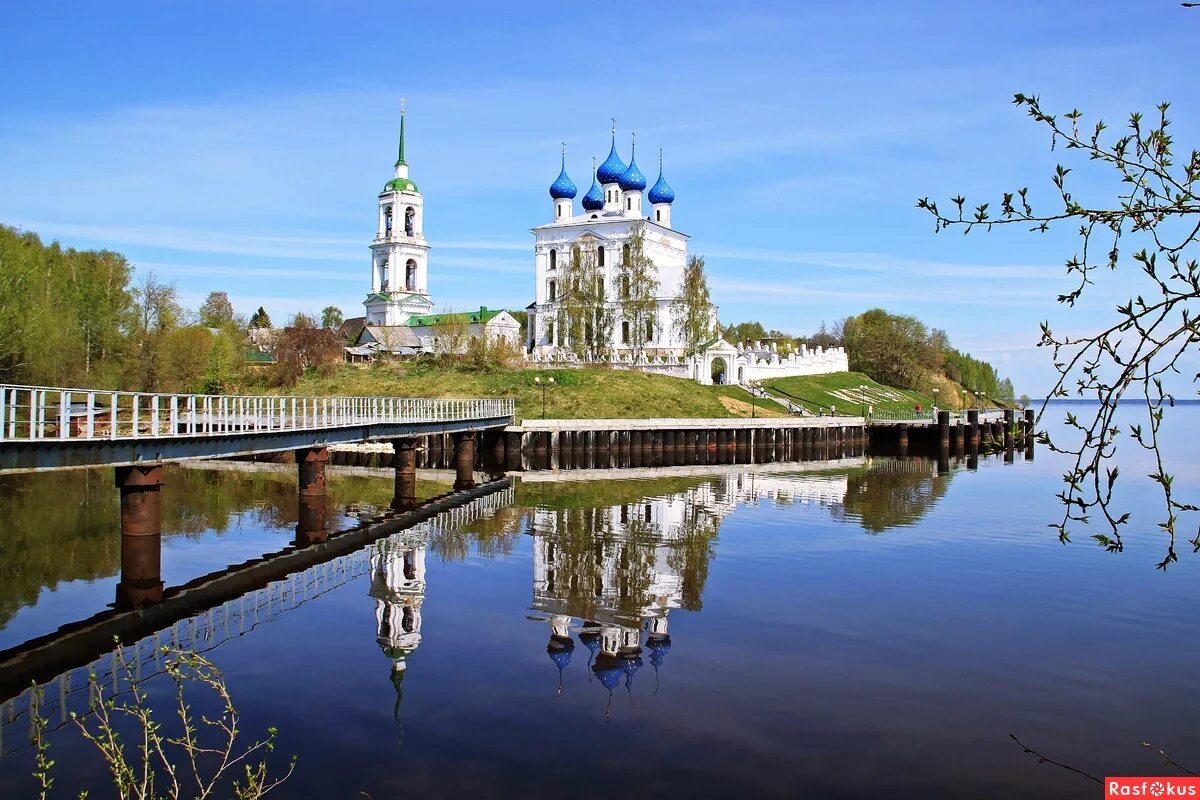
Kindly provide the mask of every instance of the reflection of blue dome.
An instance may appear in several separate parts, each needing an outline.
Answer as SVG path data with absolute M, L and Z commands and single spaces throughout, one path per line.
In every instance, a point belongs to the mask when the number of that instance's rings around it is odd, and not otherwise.
M 670 652 L 671 646 L 671 641 L 669 636 L 651 636 L 646 643 L 646 647 L 650 652 L 650 663 L 656 668 L 662 665 L 666 655 Z
M 627 169 L 619 178 L 619 184 L 621 189 L 627 191 L 641 191 L 645 189 L 647 184 L 646 178 L 640 171 L 636 164 L 635 155 L 631 153 L 631 161 Z
M 626 659 L 624 665 L 624 672 L 626 676 L 626 684 L 627 688 L 631 687 L 632 679 L 634 675 L 643 667 L 643 661 L 639 656 L 632 659 Z
M 584 196 L 582 200 L 583 209 L 590 211 L 602 210 L 604 203 L 604 196 L 594 174 L 592 186 Z
M 598 663 L 593 670 L 603 686 L 611 691 L 619 685 L 621 676 L 624 672 L 620 665 L 614 665 L 602 669 Z
M 660 162 L 660 173 L 656 182 L 650 190 L 648 194 L 648 199 L 651 204 L 668 203 L 673 203 L 675 198 L 675 194 L 673 190 L 665 180 L 663 176 L 661 161 Z
M 547 652 L 549 656 L 558 668 L 560 672 L 570 663 L 575 644 L 573 640 L 569 638 L 554 636 L 547 646 Z
M 565 171 L 565 154 L 564 161 L 558 177 L 551 185 L 549 189 L 550 196 L 554 199 L 575 199 L 577 192 L 577 187 L 570 179 Z
M 598 652 L 601 645 L 600 634 L 592 631 L 584 631 L 579 634 L 580 641 L 590 650 L 593 655 Z
M 617 154 L 615 146 L 615 135 L 614 133 L 613 143 L 609 155 L 601 165 L 597 171 L 597 178 L 601 184 L 607 184 L 618 183 L 623 175 L 626 171 L 626 166 Z

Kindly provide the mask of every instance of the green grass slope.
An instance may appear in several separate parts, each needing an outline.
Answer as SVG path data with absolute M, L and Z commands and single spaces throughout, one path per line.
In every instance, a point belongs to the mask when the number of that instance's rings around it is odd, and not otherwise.
M 323 396 L 399 396 L 453 398 L 503 397 L 516 399 L 517 419 L 536 418 L 542 416 L 542 390 L 533 379 L 554 377 L 555 384 L 545 391 L 545 417 L 550 418 L 718 418 L 751 416 L 751 402 L 758 416 L 778 416 L 786 413 L 782 406 L 769 400 L 755 399 L 741 388 L 730 386 L 702 386 L 687 380 L 636 372 L 596 368 L 542 370 L 511 368 L 482 371 L 451 364 L 433 362 L 362 365 L 342 365 L 329 374 L 305 376 L 289 394 Z
M 918 392 L 903 390 L 881 384 L 859 372 L 849 372 L 824 375 L 802 376 L 774 379 L 762 382 L 766 390 L 805 406 L 810 411 L 827 410 L 834 405 L 839 413 L 857 415 L 861 413 L 864 396 L 867 407 L 872 407 L 877 411 L 912 411 L 917 404 L 928 410 L 933 404 L 930 398 Z M 865 385 L 866 390 L 859 389 Z

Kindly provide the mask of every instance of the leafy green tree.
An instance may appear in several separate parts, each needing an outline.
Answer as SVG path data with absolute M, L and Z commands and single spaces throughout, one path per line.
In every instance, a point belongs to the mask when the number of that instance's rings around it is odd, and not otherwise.
M 209 354 L 207 368 L 201 389 L 204 393 L 213 394 L 230 393 L 236 391 L 244 370 L 243 355 L 248 346 L 243 332 L 232 328 L 227 328 L 214 336 Z
M 671 307 L 675 336 L 682 344 L 687 355 L 693 355 L 698 352 L 701 346 L 713 338 L 720 330 L 715 318 L 715 309 L 712 303 L 703 256 L 691 256 L 685 266 L 678 294 L 672 301 Z
M 620 313 L 624 330 L 624 323 L 628 323 L 628 337 L 624 343 L 631 347 L 636 358 L 642 354 L 648 342 L 655 338 L 660 329 L 657 313 L 657 296 L 659 288 L 656 267 L 646 251 L 646 224 L 640 221 L 633 229 L 624 252 L 624 261 L 618 274 Z
M 568 348 L 582 360 L 600 361 L 608 359 L 611 354 L 611 333 L 613 325 L 614 305 L 608 301 L 605 285 L 598 264 L 596 241 L 586 239 L 573 248 L 560 279 L 558 318 L 559 333 Z
M 1071 435 L 1052 439 L 1044 432 L 1040 436 L 1051 448 L 1073 458 L 1058 497 L 1065 508 L 1057 527 L 1061 541 L 1069 541 L 1071 526 L 1090 526 L 1094 516 L 1106 531 L 1092 537 L 1110 552 L 1123 551 L 1122 531 L 1133 517 L 1115 506 L 1113 490 L 1120 473 L 1112 460 L 1123 441 L 1152 452 L 1157 463 L 1149 477 L 1160 488 L 1163 501 L 1159 526 L 1167 538 L 1167 553 L 1158 566 L 1163 569 L 1176 560 L 1175 539 L 1181 514 L 1200 510 L 1195 504 L 1178 500 L 1160 449 L 1161 426 L 1176 397 L 1163 379 L 1184 373 L 1179 364 L 1200 339 L 1196 308 L 1200 297 L 1200 264 L 1197 259 L 1200 210 L 1200 150 L 1177 151 L 1165 101 L 1150 116 L 1132 113 L 1120 133 L 1111 133 L 1102 119 L 1088 124 L 1078 109 L 1059 115 L 1045 111 L 1038 96 L 1015 94 L 1013 102 L 1049 134 L 1052 149 L 1060 146 L 1084 165 L 1104 171 L 1117 192 L 1106 202 L 1092 194 L 1086 201 L 1071 188 L 1073 167 L 1057 165 L 1051 177 L 1050 207 L 1042 206 L 1026 186 L 1003 192 L 998 203 L 969 203 L 962 194 L 951 198 L 948 212 L 925 196 L 916 205 L 933 216 L 937 232 L 954 227 L 966 231 L 1012 225 L 1043 233 L 1062 226 L 1079 233 L 1079 248 L 1065 262 L 1069 288 L 1056 299 L 1067 309 L 1075 308 L 1091 285 L 1103 283 L 1105 273 L 1134 268 L 1145 286 L 1104 320 L 1093 308 L 1079 311 L 1087 316 L 1072 327 L 1087 327 L 1087 333 L 1057 333 L 1044 321 L 1039 345 L 1050 350 L 1058 377 L 1047 398 L 1074 396 L 1100 400 L 1094 413 L 1065 416 Z M 1119 401 L 1133 396 L 1145 412 L 1145 424 L 1124 425 L 1115 420 Z M 1188 368 L 1192 388 L 1200 376 Z M 1190 541 L 1200 551 L 1200 535 Z
M 234 310 L 231 302 L 226 292 L 211 292 L 199 309 L 200 324 L 212 328 L 221 328 L 231 325 L 234 321 Z
M 177 326 L 182 310 L 178 302 L 176 288 L 172 285 L 159 283 L 151 271 L 133 291 L 134 300 L 130 336 L 137 356 L 130 365 L 129 383 L 137 387 L 139 391 L 150 392 L 159 391 L 162 366 L 162 349 L 168 333 Z
M 881 309 L 873 309 L 859 315 L 846 318 L 843 327 L 843 336 L 848 352 L 851 369 L 864 372 L 877 381 L 906 389 L 914 388 L 926 372 L 936 367 L 938 359 L 933 349 L 926 326 L 915 317 L 904 315 L 893 315 Z
M 37 235 L 0 225 L 0 377 L 10 381 L 59 385 L 116 385 L 126 341 L 124 327 L 127 322 L 131 299 L 129 289 L 130 267 L 121 255 L 106 251 L 79 251 L 61 248 L 56 242 L 45 246 Z
M 158 390 L 174 392 L 199 393 L 204 389 L 214 340 L 214 336 L 206 325 L 193 325 L 170 330 L 163 336 L 159 353 Z
M 322 327 L 329 329 L 336 330 L 341 326 L 344 320 L 344 314 L 340 309 L 331 305 L 324 308 L 322 312 Z

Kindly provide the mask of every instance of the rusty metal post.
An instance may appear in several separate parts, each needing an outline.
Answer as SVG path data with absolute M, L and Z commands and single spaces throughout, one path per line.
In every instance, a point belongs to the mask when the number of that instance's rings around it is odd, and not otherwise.
M 475 487 L 474 468 L 476 432 L 471 431 L 451 435 L 454 447 L 454 461 L 456 473 L 456 477 L 453 488 L 454 492 Z
M 948 449 L 950 445 L 950 412 L 945 410 L 939 410 L 937 415 L 938 443 L 939 450 L 943 448 Z
M 299 481 L 299 494 L 303 497 L 323 497 L 326 492 L 325 468 L 329 458 L 328 448 L 324 447 L 299 448 L 295 454 L 298 467 Z
M 120 492 L 121 549 L 121 575 L 116 591 L 116 603 L 119 608 L 128 608 L 161 601 L 164 585 L 161 576 L 161 492 L 163 469 L 161 464 L 151 464 L 119 467 L 115 469 L 115 483 Z
M 394 452 L 394 492 L 391 505 L 393 510 L 402 512 L 410 510 L 416 507 L 416 468 L 418 441 L 412 438 L 391 440 Z
M 326 541 L 328 537 L 328 531 L 326 517 L 326 502 L 323 496 L 303 496 L 299 497 L 299 507 L 298 522 L 296 528 L 296 544 L 302 547 Z

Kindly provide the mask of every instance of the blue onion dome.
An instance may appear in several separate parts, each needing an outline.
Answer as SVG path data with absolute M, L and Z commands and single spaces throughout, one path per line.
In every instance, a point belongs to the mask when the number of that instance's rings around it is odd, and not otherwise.
M 635 155 L 631 150 L 631 160 L 627 169 L 620 177 L 618 181 L 621 189 L 625 191 L 641 191 L 646 188 L 647 182 L 645 177 L 636 165 Z
M 577 194 L 577 187 L 568 176 L 565 170 L 565 144 L 564 146 L 562 166 L 559 175 L 551 185 L 549 189 L 550 196 L 554 199 L 574 199 Z
M 593 160 L 593 182 L 591 187 L 582 199 L 582 205 L 585 210 L 590 211 L 602 210 L 604 203 L 604 198 L 602 190 L 596 179 L 596 173 L 594 159 Z
M 612 146 L 608 156 L 598 169 L 596 177 L 602 185 L 607 184 L 618 183 L 623 175 L 626 171 L 626 166 L 617 154 L 615 144 L 615 133 L 614 133 Z
M 656 182 L 650 190 L 648 195 L 648 199 L 651 204 L 667 203 L 668 204 L 673 203 L 675 198 L 675 194 L 673 190 L 665 180 L 662 167 L 662 156 L 660 151 L 660 172 Z

